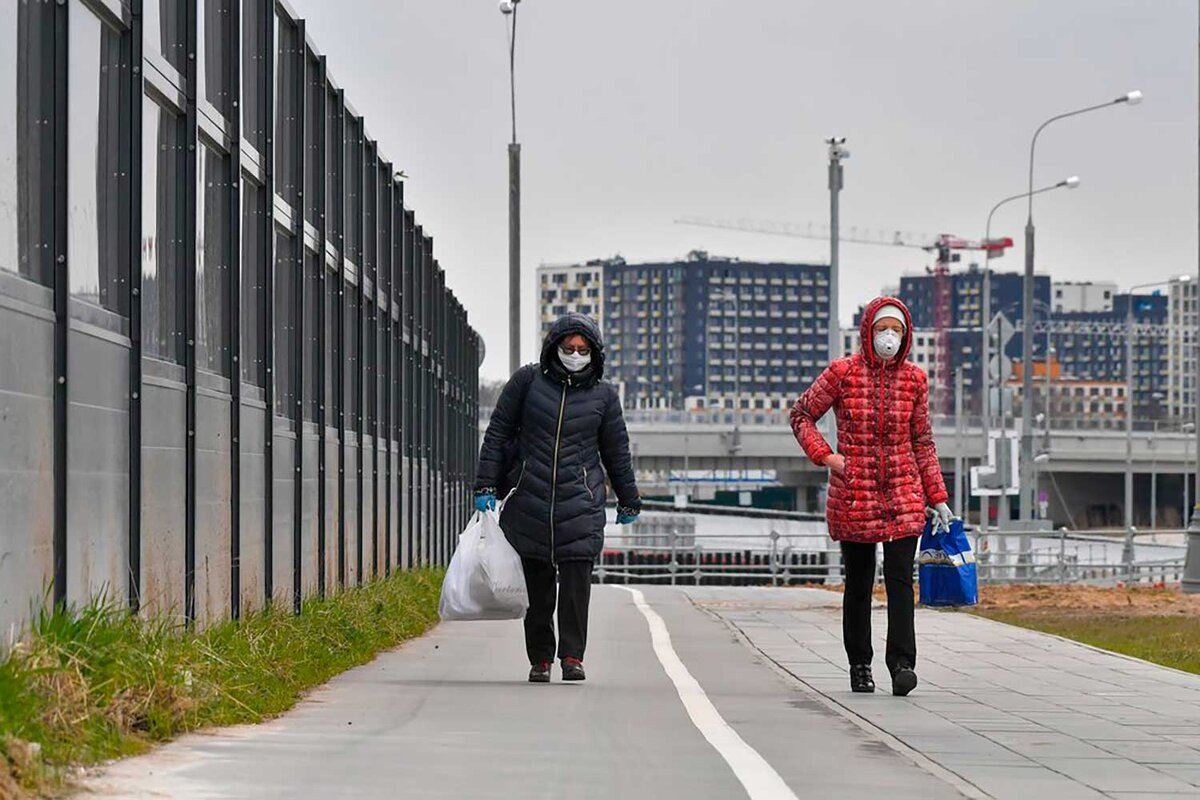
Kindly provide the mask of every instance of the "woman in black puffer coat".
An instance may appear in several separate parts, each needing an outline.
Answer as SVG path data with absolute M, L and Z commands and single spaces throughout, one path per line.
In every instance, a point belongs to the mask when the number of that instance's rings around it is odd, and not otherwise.
M 524 366 L 511 377 L 497 402 L 482 444 L 475 491 L 477 508 L 485 510 L 506 497 L 500 521 L 507 538 L 522 558 L 531 604 L 524 623 L 527 651 L 532 666 L 530 682 L 548 682 L 556 645 L 554 626 L 556 576 L 560 640 L 557 649 L 565 680 L 582 680 L 592 568 L 602 549 L 605 521 L 606 475 L 618 497 L 618 523 L 633 523 L 641 508 L 619 396 L 614 385 L 601 381 L 604 364 L 603 340 L 598 324 L 587 315 L 569 314 L 556 322 L 543 342 L 540 363 Z

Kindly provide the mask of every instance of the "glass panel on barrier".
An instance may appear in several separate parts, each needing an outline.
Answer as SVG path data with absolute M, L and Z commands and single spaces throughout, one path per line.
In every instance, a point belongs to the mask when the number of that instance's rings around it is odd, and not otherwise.
M 197 325 L 196 358 L 198 368 L 225 376 L 229 375 L 228 288 L 231 250 L 229 228 L 229 160 L 223 153 L 201 142 L 197 161 L 198 191 L 197 203 L 196 314 Z
M 241 199 L 241 246 L 240 269 L 241 306 L 240 311 L 242 380 L 260 387 L 265 386 L 266 333 L 264 323 L 266 318 L 265 263 L 266 222 L 264 199 L 265 189 L 243 174 Z
M 197 34 L 199 63 L 197 68 L 198 96 L 208 102 L 224 117 L 230 117 L 231 105 L 230 34 L 234 0 L 199 0 L 200 5 L 197 12 Z
M 318 305 L 322 299 L 319 294 L 321 287 L 318 277 L 322 268 L 321 259 L 305 246 L 304 253 L 304 263 L 303 334 L 304 338 L 303 351 L 303 398 L 304 420 L 316 420 L 319 400 L 316 393 L 318 361 Z
M 299 32 L 297 26 L 285 19 L 277 16 L 277 35 L 275 101 L 275 134 L 274 138 L 275 158 L 274 164 L 275 190 L 294 210 L 297 206 L 300 177 L 297 173 L 297 165 L 300 128 L 300 122 L 298 118 L 301 62 L 298 56 Z
M 252 147 L 265 157 L 266 135 L 266 113 L 268 98 L 266 81 L 267 69 L 266 35 L 269 5 L 261 0 L 241 0 L 242 14 L 242 95 L 241 99 L 242 119 L 242 135 Z
M 299 278 L 295 254 L 296 238 L 288 232 L 277 227 L 275 231 L 274 316 L 274 343 L 275 410 L 277 415 L 291 419 L 295 418 L 295 403 L 296 399 L 294 343 L 297 317 L 296 300 L 297 282 Z
M 144 47 L 147 51 L 155 52 L 163 56 L 164 60 L 182 76 L 186 73 L 186 54 L 185 50 L 186 36 L 186 6 L 184 0 L 144 0 L 142 11 L 143 15 Z
M 67 256 L 70 292 L 77 298 L 123 315 L 128 315 L 127 268 L 121 256 L 124 246 L 119 204 L 106 200 L 119 197 L 126 180 L 120 166 L 123 127 L 128 130 L 118 116 L 125 72 L 121 59 L 121 34 L 100 20 L 86 5 L 73 1 L 68 18 L 68 106 L 69 110 L 67 152 L 68 235 Z
M 142 148 L 142 231 L 141 246 L 143 347 L 145 354 L 182 364 L 185 356 L 184 313 L 183 203 L 184 139 L 183 118 L 148 96 L 144 100 Z
M 52 237 L 53 193 L 41 191 L 49 183 L 53 160 L 50 138 L 43 133 L 50 127 L 53 100 L 52 81 L 53 5 L 15 0 L 0 0 L 0 16 L 11 22 L 0 27 L 0 270 L 16 273 L 45 286 L 53 284 Z

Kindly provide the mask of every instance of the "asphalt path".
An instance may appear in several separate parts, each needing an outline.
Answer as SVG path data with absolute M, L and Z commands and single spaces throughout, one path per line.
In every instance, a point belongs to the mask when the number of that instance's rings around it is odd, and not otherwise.
M 652 798 L 787 800 L 794 798 L 911 798 L 923 800 L 977 796 L 925 765 L 762 657 L 725 620 L 695 605 L 683 590 L 644 586 L 640 592 L 599 585 L 593 595 L 586 684 L 562 684 L 556 667 L 551 685 L 528 685 L 520 622 L 448 623 L 315 691 L 291 712 L 268 723 L 190 735 L 143 756 L 119 762 L 91 777 L 86 787 L 94 796 L 132 798 L 574 798 Z M 875 695 L 902 714 L 905 699 Z

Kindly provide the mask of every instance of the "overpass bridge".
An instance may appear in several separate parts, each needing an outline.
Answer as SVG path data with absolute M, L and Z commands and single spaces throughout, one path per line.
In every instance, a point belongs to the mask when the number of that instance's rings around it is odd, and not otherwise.
M 819 494 L 827 472 L 810 463 L 792 436 L 786 411 L 746 412 L 736 419 L 732 411 L 701 414 L 668 410 L 627 410 L 626 417 L 639 474 L 646 493 L 669 494 L 687 484 L 688 489 L 710 494 L 717 489 L 753 488 L 766 485 L 795 487 L 798 510 L 815 510 L 820 504 Z M 1050 516 L 1058 523 L 1079 527 L 1122 526 L 1127 437 L 1119 419 L 1111 427 L 1085 426 L 1073 420 L 1051 420 L 1050 427 L 1035 426 L 1037 452 L 1049 454 L 1047 462 L 1037 464 L 1039 486 L 1048 498 Z M 1179 527 L 1185 523 L 1195 469 L 1194 435 L 1177 423 L 1137 422 L 1132 435 L 1132 467 L 1135 489 L 1135 523 L 1140 526 Z M 934 416 L 935 437 L 944 474 L 953 496 L 956 466 L 962 458 L 964 497 L 969 493 L 969 469 L 985 459 L 984 437 L 980 419 Z M 834 441 L 832 417 L 825 418 L 821 425 L 830 441 Z M 487 410 L 481 412 L 481 430 L 486 428 Z M 1020 432 L 1020 419 L 1008 428 Z

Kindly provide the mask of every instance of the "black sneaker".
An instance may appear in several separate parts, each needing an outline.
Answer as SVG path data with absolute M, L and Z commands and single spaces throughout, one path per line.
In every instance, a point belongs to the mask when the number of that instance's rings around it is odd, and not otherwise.
M 911 693 L 918 686 L 918 679 L 914 670 L 909 665 L 901 663 L 892 673 L 893 689 L 893 695 L 903 697 Z
M 856 693 L 873 693 L 875 689 L 871 666 L 867 664 L 862 665 L 852 665 L 850 668 L 850 679 L 852 691 Z
M 528 680 L 531 683 L 549 683 L 551 679 L 551 662 L 541 662 L 536 664 L 532 665 Z
M 575 682 L 587 680 L 582 663 L 579 659 L 570 657 L 562 659 L 562 677 L 563 681 Z

